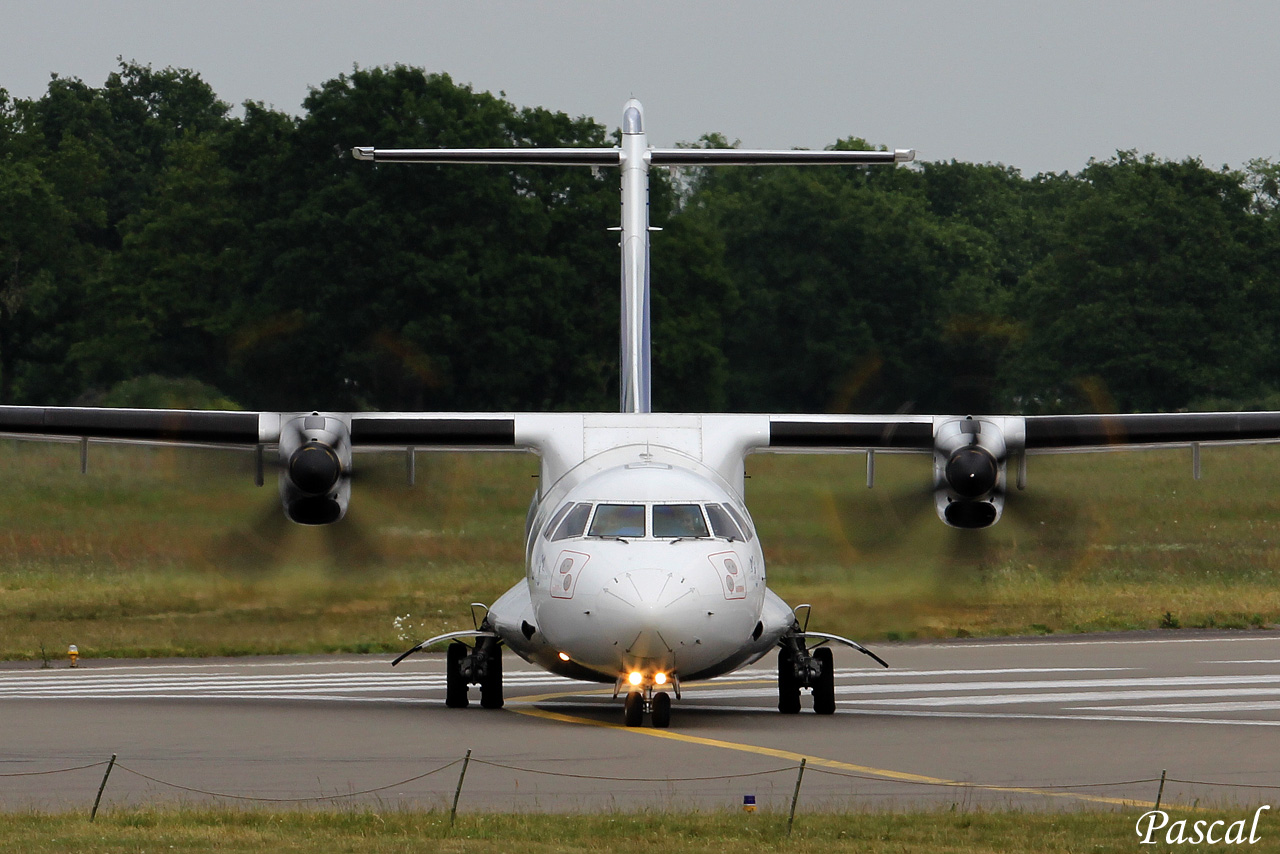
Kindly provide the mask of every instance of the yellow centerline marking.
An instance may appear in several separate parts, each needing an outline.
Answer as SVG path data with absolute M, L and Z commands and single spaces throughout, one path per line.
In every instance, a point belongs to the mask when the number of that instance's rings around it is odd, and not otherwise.
M 588 695 L 613 694 L 612 689 L 560 692 L 511 698 L 516 705 L 506 705 L 508 710 L 518 714 L 554 721 L 623 731 L 634 734 L 799 762 L 803 758 L 808 765 L 872 776 L 895 781 L 998 792 L 1030 794 L 1120 806 L 1154 808 L 1154 802 L 1135 799 L 1116 798 L 1073 792 L 967 782 L 845 762 L 815 755 L 742 742 L 711 738 L 649 727 L 631 727 L 538 708 L 534 704 L 551 700 Z M 746 680 L 731 682 L 717 682 L 715 687 L 757 684 L 772 684 L 772 680 Z

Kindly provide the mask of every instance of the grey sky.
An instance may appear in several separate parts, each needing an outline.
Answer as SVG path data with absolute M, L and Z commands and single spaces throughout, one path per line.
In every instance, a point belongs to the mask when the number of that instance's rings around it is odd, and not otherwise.
M 518 105 L 541 105 L 617 126 L 622 102 L 632 94 L 644 101 L 651 138 L 661 146 L 716 130 L 751 147 L 820 147 L 852 134 L 891 147 L 916 147 L 925 160 L 1001 161 L 1029 173 L 1080 169 L 1089 159 L 1132 147 L 1170 158 L 1201 156 L 1208 165 L 1242 165 L 1252 157 L 1280 157 L 1280 115 L 1274 94 L 1280 77 L 1280 2 L 938 2 L 708 2 L 590 3 L 562 0 L 441 3 L 376 0 L 161 0 L 5 0 L 0 6 L 0 84 L 15 96 L 39 96 L 53 71 L 100 86 L 120 55 L 146 63 L 193 68 L 232 104 L 253 98 L 297 114 L 308 88 L 359 66 L 401 63 L 442 71 L 481 90 L 503 91 Z

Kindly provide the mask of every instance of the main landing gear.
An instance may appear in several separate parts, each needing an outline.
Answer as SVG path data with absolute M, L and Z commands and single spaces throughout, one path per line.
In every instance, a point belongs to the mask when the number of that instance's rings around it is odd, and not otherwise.
M 832 651 L 826 644 L 835 642 L 848 646 L 871 658 L 883 667 L 888 668 L 888 664 L 873 652 L 855 641 L 834 634 L 807 631 L 811 605 L 805 604 L 794 608 L 796 618 L 790 631 L 779 639 L 778 675 L 779 711 L 784 714 L 796 714 L 801 710 L 800 693 L 803 688 L 811 689 L 815 714 L 834 715 L 835 708 L 834 667 Z M 805 643 L 809 640 L 817 640 L 817 647 L 809 648 Z M 803 625 L 800 618 L 803 612 Z
M 669 694 L 664 691 L 655 692 L 651 685 L 643 690 L 631 690 L 626 696 L 624 706 L 624 722 L 626 727 L 638 727 L 642 725 L 645 712 L 649 713 L 652 725 L 656 728 L 669 728 L 671 718 L 671 699 Z
M 825 646 L 814 649 L 806 649 L 804 637 L 783 637 L 778 658 L 778 675 L 779 711 L 784 714 L 798 714 L 801 708 L 800 693 L 802 688 L 809 688 L 812 692 L 814 713 L 825 715 L 833 714 L 835 709 L 834 668 L 832 650 Z
M 484 637 L 478 639 L 474 650 L 459 642 L 450 643 L 447 649 L 446 668 L 446 706 L 450 708 L 466 708 L 469 703 L 469 685 L 480 686 L 480 705 L 487 709 L 498 709 L 503 707 L 502 660 L 500 642 L 494 638 Z

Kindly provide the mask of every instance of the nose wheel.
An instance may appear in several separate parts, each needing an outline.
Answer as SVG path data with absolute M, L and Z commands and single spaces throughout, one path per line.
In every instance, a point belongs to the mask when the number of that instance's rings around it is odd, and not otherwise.
M 665 692 L 651 693 L 651 688 L 644 692 L 634 690 L 627 694 L 624 705 L 624 724 L 628 727 L 638 727 L 642 725 L 645 712 L 649 713 L 652 725 L 656 728 L 666 728 L 670 727 L 671 711 L 671 697 Z M 650 693 L 650 697 L 646 698 L 646 693 Z

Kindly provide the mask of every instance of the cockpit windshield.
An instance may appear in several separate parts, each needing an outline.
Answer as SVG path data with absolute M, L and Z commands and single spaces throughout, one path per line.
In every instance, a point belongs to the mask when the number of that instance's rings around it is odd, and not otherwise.
M 645 533 L 645 506 L 641 504 L 599 504 L 597 508 L 588 533 L 591 537 L 643 537 Z
M 697 538 L 709 536 L 700 506 L 696 504 L 653 505 L 653 536 L 657 538 L 676 538 L 689 537 Z
M 552 541 L 557 541 L 582 536 L 593 505 L 584 502 L 576 504 L 573 508 L 564 518 L 552 537 Z
M 733 520 L 719 504 L 708 504 L 706 510 L 716 536 L 731 540 L 744 540 L 743 534 Z
M 549 540 L 558 541 L 585 536 L 607 538 L 699 539 L 713 537 L 736 541 L 751 539 L 751 528 L 740 513 L 727 504 L 674 503 L 670 504 L 637 504 L 570 502 L 562 506 L 551 518 L 544 529 L 544 536 Z

